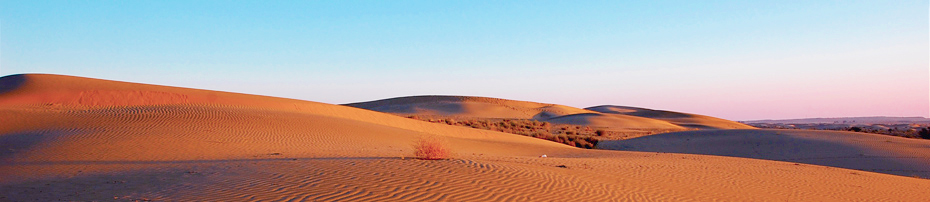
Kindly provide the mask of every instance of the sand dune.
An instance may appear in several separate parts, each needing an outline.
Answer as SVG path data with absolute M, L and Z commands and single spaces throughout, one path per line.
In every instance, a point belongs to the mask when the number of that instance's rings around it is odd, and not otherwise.
M 45 148 L 18 155 L 30 160 L 191 160 L 242 158 L 255 154 L 241 153 L 243 149 L 255 151 L 277 148 L 293 148 L 297 145 L 321 141 L 334 142 L 360 142 L 362 147 L 377 145 L 407 147 L 414 137 L 431 135 L 487 141 L 492 140 L 512 144 L 533 144 L 557 147 L 564 145 L 503 133 L 457 127 L 448 127 L 360 109 L 335 105 L 278 98 L 120 82 L 52 75 L 26 75 L 26 82 L 18 89 L 0 96 L 1 117 L 11 123 L 0 131 L 10 135 L 8 139 L 37 144 L 51 141 L 55 147 L 46 148 L 70 152 L 42 152 Z M 180 95 L 186 99 L 150 99 L 153 94 L 165 95 L 172 94 Z M 303 151 L 325 152 L 329 149 L 339 149 L 340 145 L 324 144 L 333 148 L 296 149 Z M 156 150 L 152 148 L 165 146 L 178 147 L 173 150 Z M 87 96 L 90 91 L 112 96 Z M 26 138 L 36 136 L 50 136 L 44 139 Z M 136 154 L 143 151 L 156 153 Z M 32 135 L 51 133 L 55 135 Z
M 663 121 L 652 119 L 632 116 L 611 114 L 591 113 L 580 113 L 549 118 L 545 120 L 547 122 L 589 126 L 598 127 L 602 127 L 620 129 L 638 129 L 642 128 L 655 129 L 668 129 L 683 130 L 686 128 Z
M 689 128 L 706 129 L 754 129 L 754 127 L 737 122 L 713 117 L 701 115 L 650 109 L 632 107 L 605 105 L 599 106 L 585 108 L 585 109 L 608 114 L 618 114 L 641 117 L 654 119 L 663 120 L 676 125 Z
M 456 117 L 491 118 L 524 119 L 542 119 L 573 114 L 584 113 L 590 113 L 591 111 L 561 105 L 537 103 L 533 102 L 469 96 L 410 96 L 365 102 L 345 104 L 348 106 L 401 115 L 449 116 Z
M 357 103 L 349 103 L 344 105 L 404 116 L 427 116 L 475 119 L 530 119 L 555 123 L 581 125 L 619 131 L 634 129 L 671 130 L 684 130 L 690 128 L 753 128 L 746 125 L 731 121 L 705 116 L 671 112 L 648 110 L 654 114 L 660 112 L 685 116 L 669 117 L 646 114 L 646 109 L 641 109 L 640 113 L 634 113 L 628 114 L 602 110 L 614 108 L 596 107 L 592 109 L 582 109 L 561 105 L 481 97 L 463 96 L 411 96 Z
M 766 130 L 712 130 L 677 132 L 617 141 L 602 141 L 597 148 L 631 151 L 665 152 L 727 156 L 763 159 L 821 165 L 907 176 L 918 176 L 930 179 L 930 140 L 912 139 L 883 135 L 848 132 L 802 130 Z
M 580 149 L 529 137 L 425 122 L 351 107 L 280 98 L 53 75 L 15 75 L 0 78 L 0 201 L 112 200 L 221 201 L 437 201 L 642 201 L 723 200 L 746 201 L 897 201 L 930 198 L 923 188 L 930 186 L 930 180 L 837 168 L 741 158 L 683 154 L 670 154 Z M 437 136 L 446 139 L 454 154 L 450 160 L 430 161 L 411 159 L 413 141 L 424 136 Z M 545 109 L 558 116 L 561 109 Z

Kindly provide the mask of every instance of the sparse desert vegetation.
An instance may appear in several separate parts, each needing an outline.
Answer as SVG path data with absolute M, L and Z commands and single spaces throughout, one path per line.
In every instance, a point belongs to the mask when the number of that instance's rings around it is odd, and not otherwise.
M 896 136 L 909 138 L 930 139 L 930 131 L 926 130 L 929 128 L 921 127 L 909 127 L 905 128 L 873 126 L 869 126 L 863 127 L 856 126 L 852 127 L 848 127 L 847 131 L 860 132 Z
M 412 115 L 405 118 L 407 118 L 436 123 L 502 132 L 532 137 L 560 143 L 580 148 L 592 149 L 596 147 L 597 143 L 602 140 L 621 140 L 663 133 L 685 131 L 687 130 L 656 129 L 644 129 L 620 131 L 614 131 L 601 128 L 594 128 L 587 126 L 567 124 L 554 124 L 549 122 L 526 119 L 471 119 L 463 120 L 447 117 L 421 116 Z
M 861 124 L 833 123 L 811 123 L 801 124 L 779 123 L 775 124 L 765 123 L 750 123 L 749 125 L 760 128 L 771 129 L 790 129 L 813 130 L 822 130 L 845 131 L 859 132 L 877 134 L 896 136 L 909 138 L 930 139 L 930 131 L 928 131 L 930 124 L 921 124 L 917 123 L 903 124 Z
M 430 118 L 424 118 L 417 116 L 408 116 L 408 118 L 426 121 L 436 123 L 443 123 L 449 125 L 469 127 L 479 129 L 489 130 L 510 133 L 538 138 L 560 143 L 575 147 L 591 149 L 595 147 L 598 141 L 598 136 L 605 136 L 608 132 L 601 130 L 595 130 L 589 127 L 565 124 L 552 124 L 548 122 L 520 119 L 485 119 L 479 120 L 475 119 L 465 120 L 458 120 L 451 118 L 440 119 Z
M 449 156 L 450 152 L 446 142 L 439 138 L 434 136 L 430 136 L 421 138 L 414 144 L 414 154 L 418 159 L 427 160 L 441 160 L 446 158 Z
M 782 129 L 826 130 L 860 132 L 896 136 L 909 138 L 930 139 L 930 123 L 930 119 L 919 117 L 891 117 L 879 116 L 877 117 L 857 117 L 823 118 L 793 119 L 783 120 L 768 120 L 746 121 L 746 124 L 759 128 Z

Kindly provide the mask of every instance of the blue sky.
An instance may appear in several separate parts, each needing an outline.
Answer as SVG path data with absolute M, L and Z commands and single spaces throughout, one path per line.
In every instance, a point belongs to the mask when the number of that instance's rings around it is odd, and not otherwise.
M 432 94 L 484 96 L 586 107 L 606 104 L 634 106 L 697 113 L 738 120 L 784 118 L 861 116 L 930 116 L 930 37 L 927 1 L 461 1 L 19 1 L 1 0 L 0 13 L 0 74 L 48 73 L 276 96 L 338 104 L 403 96 Z

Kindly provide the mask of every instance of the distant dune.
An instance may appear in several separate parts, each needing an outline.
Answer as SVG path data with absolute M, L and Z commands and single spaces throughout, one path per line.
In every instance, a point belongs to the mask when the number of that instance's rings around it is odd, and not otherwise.
M 548 122 L 599 127 L 604 127 L 618 129 L 660 129 L 683 130 L 687 128 L 663 121 L 652 119 L 633 116 L 620 115 L 597 113 L 580 113 L 549 118 L 543 120 Z
M 626 107 L 612 106 L 601 106 L 583 109 L 561 105 L 481 97 L 459 96 L 411 96 L 357 103 L 345 104 L 349 106 L 406 116 L 416 115 L 421 116 L 435 116 L 465 118 L 530 119 L 549 122 L 600 127 L 616 130 L 639 129 L 683 130 L 688 128 L 703 129 L 748 129 L 753 127 L 736 122 L 705 116 L 673 112 Z
M 912 139 L 883 135 L 849 132 L 805 130 L 767 130 L 712 130 L 677 132 L 617 141 L 603 141 L 599 143 L 598 148 L 615 150 L 682 153 L 740 157 L 804 163 L 869 171 L 907 176 L 918 176 L 930 179 L 930 140 Z
M 675 112 L 632 107 L 603 105 L 605 106 L 600 106 L 585 108 L 585 109 L 608 114 L 620 114 L 655 119 L 662 120 L 680 126 L 689 128 L 706 129 L 753 129 L 754 127 L 737 122 L 732 121 L 708 116 Z
M 567 106 L 552 104 L 546 104 L 533 102 L 469 96 L 411 96 L 386 99 L 374 101 L 346 104 L 348 106 L 402 115 L 425 115 L 488 118 L 531 119 L 544 119 L 566 115 L 593 112 L 586 110 Z
M 107 201 L 112 200 L 203 201 L 646 201 L 721 201 L 898 201 L 930 198 L 930 180 L 837 168 L 754 159 L 699 155 L 581 149 L 525 136 L 432 123 L 351 107 L 299 100 L 56 75 L 29 74 L 0 77 L 0 201 Z M 597 112 L 551 105 L 517 104 L 466 104 L 445 106 L 490 116 L 535 117 L 546 113 L 553 117 Z M 437 137 L 447 141 L 452 159 L 431 161 L 412 159 L 412 144 L 422 137 Z M 442 105 L 423 108 L 445 114 Z M 501 110 L 485 112 L 485 108 Z

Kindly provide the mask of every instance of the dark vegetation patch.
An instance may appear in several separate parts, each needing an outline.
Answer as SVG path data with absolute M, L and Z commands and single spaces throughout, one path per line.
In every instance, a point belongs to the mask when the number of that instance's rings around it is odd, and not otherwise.
M 598 137 L 602 137 L 607 135 L 611 132 L 600 129 L 596 130 L 586 126 L 563 124 L 552 124 L 548 122 L 524 119 L 502 119 L 460 120 L 449 118 L 442 119 L 428 118 L 424 118 L 417 116 L 408 116 L 407 118 L 415 119 L 435 123 L 443 123 L 449 125 L 468 127 L 479 129 L 489 130 L 528 136 L 560 143 L 580 148 L 593 149 L 598 141 Z

